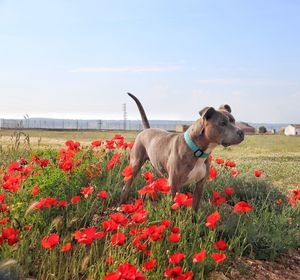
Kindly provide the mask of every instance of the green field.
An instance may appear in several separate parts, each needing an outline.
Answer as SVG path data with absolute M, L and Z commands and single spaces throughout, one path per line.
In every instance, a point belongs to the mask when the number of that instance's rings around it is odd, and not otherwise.
M 13 259 L 16 263 L 11 266 L 9 272 L 33 279 L 96 280 L 127 279 L 154 280 L 167 279 L 206 280 L 211 273 L 217 272 L 231 280 L 250 279 L 267 279 L 265 274 L 260 278 L 250 278 L 252 265 L 246 266 L 239 261 L 273 261 L 300 247 L 300 190 L 300 138 L 277 135 L 250 135 L 240 145 L 228 148 L 219 147 L 214 151 L 210 177 L 207 182 L 200 208 L 192 223 L 191 194 L 194 188 L 193 184 L 184 187 L 173 200 L 167 181 L 154 175 L 150 180 L 140 175 L 135 178 L 127 205 L 120 205 L 119 200 L 126 176 L 130 176 L 128 141 L 134 141 L 137 132 L 57 131 L 15 131 L 1 130 L 0 150 L 0 259 Z M 236 167 L 215 163 L 218 158 L 236 162 Z M 108 146 L 104 141 L 100 146 L 90 147 L 91 141 L 111 139 Z M 146 163 L 141 172 L 153 172 L 151 165 Z M 0 262 L 0 279 L 8 271 Z M 113 138 L 116 133 L 122 133 L 126 139 Z M 263 171 L 262 176 L 254 176 L 254 170 Z M 80 141 L 80 147 L 75 143 L 69 140 Z M 236 177 L 232 171 L 239 172 Z M 175 260 L 179 254 L 181 259 Z
M 228 148 L 217 147 L 213 153 L 214 157 L 221 157 L 235 160 L 241 168 L 254 168 L 261 169 L 265 172 L 265 176 L 271 180 L 273 184 L 281 189 L 292 189 L 300 186 L 300 137 L 296 137 L 280 135 L 247 135 L 245 140 L 242 144 Z M 117 133 L 122 133 L 128 141 L 133 141 L 138 132 L 132 131 L 56 131 L 34 130 L 27 130 L 23 132 L 29 136 L 29 142 L 32 149 L 47 147 L 58 148 L 64 146 L 65 141 L 69 139 L 76 141 L 80 141 L 82 145 L 89 145 L 92 140 L 101 139 L 103 140 L 112 138 Z M 0 130 L 0 144 L 4 150 L 8 146 L 12 146 L 16 144 L 15 131 L 9 130 Z M 27 143 L 25 135 L 22 135 L 20 141 L 22 144 Z

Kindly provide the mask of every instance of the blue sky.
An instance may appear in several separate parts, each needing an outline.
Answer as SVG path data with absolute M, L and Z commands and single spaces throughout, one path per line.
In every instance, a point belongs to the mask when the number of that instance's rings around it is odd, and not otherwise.
M 122 118 L 121 103 L 127 103 L 128 119 L 138 119 L 139 115 L 134 103 L 125 94 L 128 90 L 140 98 L 150 119 L 179 119 L 192 120 L 198 118 L 198 111 L 205 106 L 217 107 L 224 103 L 230 104 L 236 119 L 252 122 L 283 122 L 300 123 L 300 2 L 295 0 L 275 1 L 238 0 L 200 1 L 141 1 L 91 1 L 61 0 L 41 1 L 0 0 L 0 117 L 22 117 L 25 113 L 32 117 L 58 117 L 118 119 Z

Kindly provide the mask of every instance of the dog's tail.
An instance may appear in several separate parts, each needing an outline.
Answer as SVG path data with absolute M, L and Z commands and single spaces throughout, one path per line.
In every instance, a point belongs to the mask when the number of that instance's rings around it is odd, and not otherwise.
M 138 108 L 141 115 L 143 125 L 144 129 L 150 128 L 149 122 L 147 118 L 146 114 L 143 107 L 141 103 L 138 99 L 138 98 L 133 95 L 134 94 L 128 93 L 127 93 L 135 102 L 136 103 Z

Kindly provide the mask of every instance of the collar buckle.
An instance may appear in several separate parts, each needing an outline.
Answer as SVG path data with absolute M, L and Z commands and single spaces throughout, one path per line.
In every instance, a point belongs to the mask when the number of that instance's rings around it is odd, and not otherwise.
M 195 157 L 201 158 L 205 158 L 209 157 L 210 153 L 206 153 L 197 146 L 192 140 L 189 134 L 188 129 L 184 134 L 184 139 L 187 145 L 192 151 Z
M 202 156 L 204 153 L 205 152 L 199 149 L 194 152 L 194 156 L 198 157 L 202 157 Z

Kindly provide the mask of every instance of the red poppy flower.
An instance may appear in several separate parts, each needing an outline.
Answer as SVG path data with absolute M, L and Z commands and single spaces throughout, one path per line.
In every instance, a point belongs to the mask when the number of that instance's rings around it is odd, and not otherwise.
M 18 162 L 14 162 L 10 163 L 7 169 L 9 174 L 12 174 L 17 171 L 22 171 L 22 166 L 20 166 Z
M 212 256 L 213 258 L 216 263 L 220 263 L 224 261 L 226 259 L 226 255 L 222 253 L 214 253 L 213 251 Z
M 8 228 L 3 228 L 2 231 L 2 238 L 7 240 L 9 246 L 11 246 L 17 242 L 19 240 L 18 235 L 19 234 L 19 230 L 16 230 L 11 227 L 6 227 Z
M 293 195 L 295 199 L 300 200 L 300 189 L 294 189 L 296 190 L 292 190 L 291 194 Z
M 25 225 L 24 228 L 26 230 L 30 230 L 32 227 L 32 225 L 28 224 L 30 225 Z
M 172 243 L 177 243 L 180 239 L 181 235 L 179 234 L 171 234 L 169 237 L 169 241 L 174 242 Z
M 228 247 L 227 243 L 223 240 L 220 240 L 216 242 L 215 241 L 214 246 L 215 248 L 220 250 L 223 251 L 227 249 Z
M 180 262 L 186 255 L 180 252 L 176 252 L 176 253 L 170 256 L 169 259 L 169 263 L 171 264 L 175 264 Z
M 121 276 L 120 272 L 112 272 L 104 276 L 103 280 L 119 280 L 122 278 L 120 278 Z
M 96 228 L 92 227 L 90 228 L 86 228 L 82 230 L 84 231 L 78 231 L 80 230 L 75 231 L 74 236 L 75 239 L 81 244 L 91 244 L 93 243 L 93 239 L 97 239 L 105 237 L 103 232 L 96 232 Z
M 124 136 L 123 135 L 118 133 L 117 135 L 116 133 L 112 139 L 113 140 L 124 140 Z
M 276 202 L 277 205 L 281 205 L 283 202 L 283 201 L 280 197 Z
M 140 251 L 144 251 L 146 249 L 147 245 L 147 243 L 142 243 L 141 240 L 142 237 L 138 235 L 138 236 L 135 237 L 132 243 L 132 245 L 138 249 Z
M 103 229 L 107 232 L 111 232 L 118 229 L 118 225 L 115 221 L 111 220 L 107 220 L 103 222 L 102 225 Z
M 146 221 L 148 215 L 148 211 L 146 210 L 141 210 L 137 212 L 135 212 L 132 216 L 132 221 L 136 222 L 137 223 L 142 223 Z
M 34 167 L 32 166 L 26 166 L 23 172 L 27 177 L 32 171 Z
M 122 204 L 120 208 L 121 210 L 122 211 L 126 213 L 131 213 L 135 211 L 136 210 L 136 206 L 133 204 Z
M 114 149 L 115 147 L 114 148 L 115 141 L 113 140 L 109 140 L 109 139 L 105 141 L 106 143 L 105 147 L 110 150 Z
M 143 173 L 142 177 L 143 175 L 144 179 L 149 183 L 152 183 L 154 179 L 154 176 L 152 172 L 146 172 L 144 173 Z
M 225 166 L 230 167 L 236 167 L 236 163 L 232 161 L 226 161 Z
M 206 250 L 201 250 L 201 251 L 193 256 L 193 263 L 200 262 L 204 261 L 206 257 Z
M 149 184 L 151 185 L 147 185 L 138 191 L 138 194 L 142 195 L 146 195 L 146 194 L 150 196 L 153 199 L 157 198 L 156 190 L 155 189 L 155 185 L 153 184 Z
M 71 203 L 75 204 L 79 202 L 81 199 L 79 195 L 75 196 L 70 199 Z
M 66 244 L 61 248 L 61 250 L 59 251 L 64 252 L 69 251 L 71 249 L 72 245 L 70 242 Z
M 107 169 L 110 170 L 113 168 L 116 163 L 120 163 L 120 160 L 122 155 L 118 153 L 117 153 L 113 155 L 111 159 L 107 164 Z
M 162 236 L 166 228 L 167 227 L 163 225 L 157 226 L 153 225 L 146 228 L 145 228 L 143 232 L 144 234 L 143 238 L 147 238 L 148 235 L 150 240 L 151 241 L 155 241 L 164 239 L 163 238 L 163 236 Z
M 231 187 L 229 186 L 225 188 L 224 191 L 226 195 L 230 196 L 234 194 L 234 189 Z
M 42 247 L 47 248 L 52 248 L 56 246 L 59 242 L 60 238 L 59 240 L 59 235 L 55 233 L 51 234 L 49 236 L 45 236 L 41 241 L 41 243 Z
M 219 159 L 215 159 L 215 162 L 218 164 L 223 164 L 225 161 L 223 159 L 217 158 Z
M 126 238 L 125 234 L 121 233 L 117 233 L 113 235 L 111 239 L 111 241 L 114 247 L 115 246 L 120 246 L 124 244 L 126 239 Z
M 122 177 L 123 175 L 124 179 L 125 182 L 131 179 L 132 177 L 133 169 L 131 165 L 130 165 L 126 167 L 125 167 L 122 172 Z
M 18 174 L 14 174 L 16 175 L 3 176 L 3 179 L 4 181 L 2 185 L 3 188 L 10 192 L 14 192 L 18 191 L 21 186 L 21 184 L 26 178 L 27 177 Z
M 5 200 L 6 199 L 4 194 L 0 193 L 0 203 L 3 203 Z
M 92 186 L 87 186 L 89 187 L 83 187 L 82 186 L 81 191 L 82 189 L 81 194 L 83 194 L 84 198 L 88 198 L 89 195 L 93 193 L 94 189 Z
M 170 229 L 172 233 L 179 233 L 180 232 L 180 228 L 178 227 L 173 227 Z
M 244 201 L 241 201 L 235 204 L 233 209 L 235 213 L 236 212 L 247 212 L 253 210 L 253 207 L 251 205 Z
M 8 205 L 6 204 L 1 204 L 0 208 L 0 212 L 8 212 Z
M 97 195 L 99 197 L 103 199 L 106 199 L 108 195 L 107 191 L 103 190 L 104 191 L 100 191 Z
M 152 251 L 150 250 L 145 250 L 144 253 L 146 256 L 150 256 L 152 253 Z
M 260 170 L 255 170 L 254 172 L 254 176 L 259 177 L 264 173 Z
M 167 268 L 164 275 L 166 278 L 170 278 L 174 280 L 177 279 L 182 279 L 178 277 L 181 277 L 182 272 L 182 268 L 181 266 L 177 266 L 172 268 Z
M 299 199 L 300 201 L 300 190 L 298 189 L 294 190 L 293 189 L 287 198 L 288 203 L 293 204 L 291 205 L 297 206 L 298 204 Z
M 0 221 L 0 225 L 2 225 L 6 224 L 9 220 L 9 219 L 10 218 L 6 217 L 1 220 Z
M 179 207 L 183 205 L 188 206 L 186 207 L 191 206 L 192 202 L 192 197 L 191 199 L 188 195 L 181 193 L 176 193 L 175 197 L 174 198 L 174 202 L 175 202 L 171 207 L 172 210 L 176 210 Z
M 232 170 L 231 173 L 233 177 L 235 177 L 239 175 L 240 173 L 240 172 L 236 170 Z
M 111 214 L 110 216 L 112 220 L 118 224 L 122 224 L 120 225 L 125 226 L 127 225 L 129 220 L 123 215 L 125 214 L 119 213 L 113 213 L 115 214 Z
M 80 142 L 76 141 L 75 143 L 73 140 L 69 140 L 65 142 L 65 144 L 70 150 L 79 151 Z
M 156 263 L 157 263 L 156 259 L 152 259 L 154 260 L 151 260 L 145 263 L 144 264 L 142 268 L 143 271 L 145 272 L 150 270 L 156 267 Z
M 56 198 L 51 197 L 47 197 L 42 199 L 35 205 L 36 210 L 37 209 L 46 208 L 50 208 L 52 204 L 54 206 L 58 205 L 57 204 L 57 202 Z
M 120 275 L 120 280 L 123 279 L 129 280 L 133 279 L 138 280 L 146 280 L 146 278 L 138 271 L 137 271 L 136 267 L 128 263 L 123 263 L 125 264 L 121 264 L 118 268 L 118 272 L 122 275 Z
M 213 198 L 211 202 L 211 204 L 217 206 L 215 205 L 219 205 L 226 202 L 226 198 L 225 197 L 221 197 L 219 192 L 213 191 Z
M 101 146 L 102 142 L 101 140 L 95 140 L 94 142 L 93 140 L 90 147 L 93 149 L 93 148 Z
M 38 194 L 39 192 L 40 191 L 38 186 L 34 186 L 31 193 L 33 194 L 31 195 L 35 195 L 34 196 Z
M 171 221 L 169 220 L 162 220 L 161 223 L 161 225 L 163 225 L 167 227 L 169 227 L 171 223 Z
M 220 219 L 220 215 L 218 211 L 216 211 L 214 212 L 207 217 L 207 221 L 205 225 L 210 229 L 216 228 L 215 227 L 217 223 Z
M 166 194 L 170 192 L 171 188 L 172 187 L 168 185 L 168 181 L 164 178 L 160 178 L 154 181 L 154 186 L 155 190 L 160 192 L 164 194 Z
M 214 179 L 217 175 L 217 171 L 215 167 L 211 166 L 210 165 L 209 172 L 209 178 L 210 176 L 209 181 L 215 180 Z
M 58 202 L 57 201 L 57 205 L 60 207 L 65 207 L 69 204 L 68 203 L 66 200 L 62 200 Z

